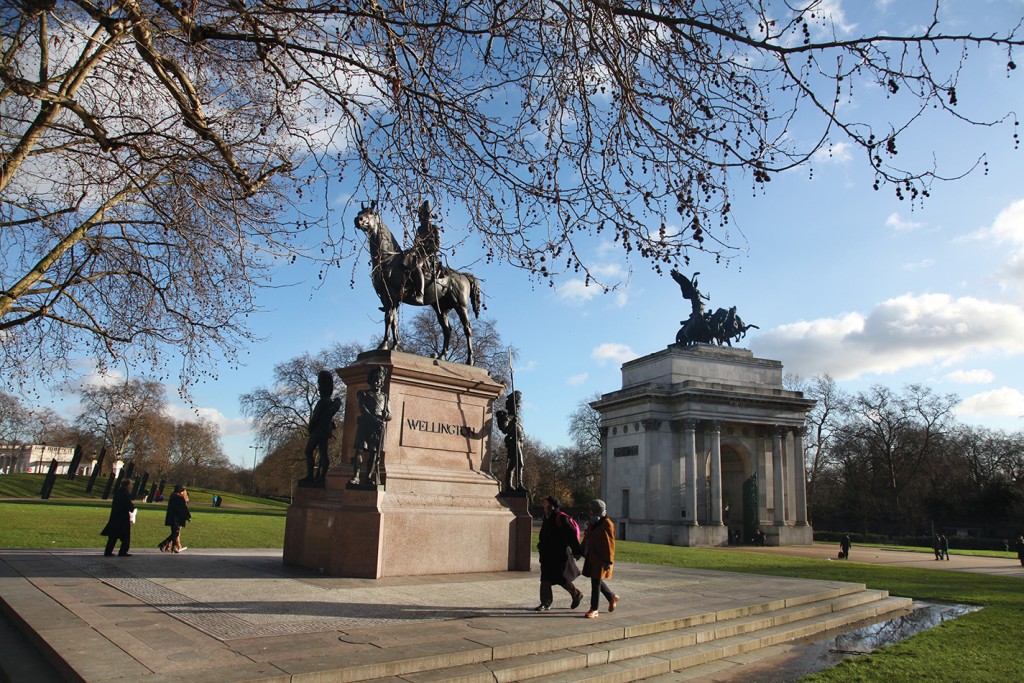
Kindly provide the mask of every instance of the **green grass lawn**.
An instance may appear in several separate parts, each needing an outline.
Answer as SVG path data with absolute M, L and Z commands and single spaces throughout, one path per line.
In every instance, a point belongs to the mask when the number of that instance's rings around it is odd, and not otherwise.
M 107 539 L 99 534 L 106 523 L 109 513 L 109 501 L 0 501 L 0 519 L 4 520 L 0 533 L 0 548 L 102 548 Z M 279 548 L 283 546 L 286 508 L 278 506 L 273 508 L 213 507 L 193 504 L 189 504 L 193 520 L 182 530 L 182 544 L 188 546 L 226 548 Z M 164 524 L 166 503 L 138 504 L 137 522 L 132 532 L 132 544 L 134 548 L 155 547 L 170 531 Z
M 803 680 L 812 681 L 944 681 L 1024 681 L 1020 658 L 1024 648 L 1024 579 L 947 571 L 883 566 L 714 549 L 684 548 L 620 541 L 617 547 L 617 564 L 636 563 L 769 575 L 854 582 L 919 600 L 984 606 L 982 610 L 964 616 L 871 655 L 854 658 Z M 71 499 L 0 501 L 0 548 L 102 548 L 106 538 L 99 535 L 109 513 L 109 501 Z M 212 508 L 197 492 L 192 498 L 193 521 L 183 530 L 184 545 L 213 548 L 282 548 L 286 508 L 257 498 L 251 503 L 233 501 L 233 507 Z M 169 531 L 163 524 L 166 504 L 140 504 L 138 522 L 133 532 L 134 548 L 154 547 Z
M 223 506 L 265 507 L 285 509 L 289 503 L 245 494 L 226 494 L 222 492 L 201 487 L 193 488 L 189 487 L 190 505 L 212 505 L 212 495 L 217 494 L 223 498 Z M 49 502 L 57 502 L 69 499 L 101 500 L 108 477 L 97 478 L 92 491 L 86 492 L 89 478 L 80 476 L 70 481 L 60 475 L 55 479 Z M 0 476 L 0 500 L 9 499 L 26 499 L 40 501 L 40 492 L 46 475 L 40 474 L 13 474 Z M 168 483 L 163 491 L 166 498 L 173 490 L 173 483 Z M 152 482 L 148 482 L 146 489 L 147 494 Z
M 616 561 L 814 579 L 823 579 L 864 583 L 870 588 L 889 590 L 890 594 L 928 601 L 977 605 L 985 608 L 964 616 L 871 655 L 855 658 L 802 680 L 813 681 L 1024 681 L 1020 660 L 1024 645 L 1024 579 L 948 571 L 871 565 L 712 549 L 684 548 L 625 542 L 618 542 Z

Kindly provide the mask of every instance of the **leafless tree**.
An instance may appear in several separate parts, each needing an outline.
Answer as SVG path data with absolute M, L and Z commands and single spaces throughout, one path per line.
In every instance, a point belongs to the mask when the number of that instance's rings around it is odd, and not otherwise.
M 30 413 L 17 397 L 0 390 L 0 444 L 16 444 L 31 437 L 28 428 L 28 420 Z
M 474 322 L 473 335 L 475 365 L 488 371 L 491 377 L 507 388 L 510 383 L 508 348 L 503 342 L 494 320 L 484 317 Z M 421 309 L 410 318 L 401 321 L 399 337 L 403 340 L 401 350 L 426 356 L 435 356 L 443 346 L 442 332 L 436 321 L 432 311 Z M 453 333 L 451 343 L 452 348 L 450 356 L 453 360 L 464 360 L 467 354 L 465 338 Z
M 130 450 L 138 472 L 148 471 L 152 477 L 168 473 L 171 467 L 176 431 L 180 423 L 176 420 L 163 412 L 148 411 L 141 416 L 139 428 L 134 430 L 130 438 Z M 217 437 L 219 444 L 219 433 Z
M 816 401 L 815 407 L 808 413 L 806 421 L 807 433 L 804 439 L 804 460 L 808 497 L 813 499 L 816 482 L 823 471 L 835 465 L 835 441 L 837 434 L 848 414 L 850 397 L 840 389 L 835 380 L 827 373 L 805 381 L 799 378 L 787 378 L 787 387 L 804 392 L 805 397 Z
M 176 475 L 192 484 L 197 483 L 204 471 L 229 466 L 229 461 L 221 447 L 219 428 L 209 420 L 178 421 L 174 426 L 171 460 L 175 466 Z
M 257 388 L 239 397 L 242 414 L 253 421 L 254 428 L 265 455 L 278 450 L 287 445 L 297 445 L 292 456 L 295 460 L 302 460 L 311 411 L 318 398 L 317 373 L 322 370 L 333 370 L 351 364 L 362 350 L 357 344 L 335 344 L 315 354 L 306 353 L 274 366 L 273 386 Z M 342 398 L 342 409 L 335 418 L 337 429 L 330 449 L 335 456 L 340 449 L 340 430 L 344 417 L 345 386 L 336 381 L 335 396 Z
M 29 440 L 33 443 L 45 443 L 57 445 L 73 444 L 82 441 L 85 435 L 75 433 L 72 427 L 65 418 L 48 406 L 30 411 L 30 416 L 28 420 Z M 83 443 L 83 448 L 91 455 L 89 450 Z
M 1021 25 L 943 26 L 938 0 L 914 33 L 900 34 L 881 25 L 855 30 L 835 20 L 827 0 L 632 1 L 402 2 L 163 0 L 14 0 L 0 8 L 0 332 L 0 376 L 13 383 L 82 355 L 166 365 L 168 345 L 185 359 L 178 372 L 185 384 L 210 371 L 212 351 L 229 359 L 251 337 L 245 323 L 271 264 L 310 255 L 326 267 L 354 253 L 349 227 L 324 208 L 338 183 L 407 217 L 422 197 L 466 217 L 465 235 L 475 235 L 488 259 L 502 260 L 542 277 L 580 268 L 594 281 L 577 248 L 581 237 L 604 233 L 661 269 L 694 248 L 726 252 L 736 237 L 729 224 L 734 186 L 765 186 L 776 173 L 809 163 L 815 154 L 841 142 L 858 150 L 878 185 L 888 185 L 901 197 L 920 201 L 940 175 L 930 158 L 918 164 L 896 156 L 902 139 L 927 115 L 945 114 L 955 122 L 990 125 L 1014 116 L 959 102 L 958 79 L 972 55 L 997 53 L 1012 72 Z
M 877 484 L 885 491 L 886 501 L 896 519 L 903 520 L 905 515 L 903 497 L 925 465 L 941 452 L 944 438 L 949 435 L 953 424 L 953 410 L 960 400 L 954 394 L 936 395 L 930 388 L 915 384 L 906 386 L 900 393 L 880 385 L 876 385 L 855 395 L 850 404 L 850 420 L 843 425 L 844 436 L 854 443 L 857 451 L 864 456 Z
M 152 415 L 163 413 L 166 403 L 163 385 L 156 381 L 134 379 L 110 384 L 87 386 L 80 390 L 81 412 L 75 423 L 79 428 L 100 438 L 108 447 L 107 457 L 111 460 L 131 458 L 139 453 L 133 446 L 133 439 Z

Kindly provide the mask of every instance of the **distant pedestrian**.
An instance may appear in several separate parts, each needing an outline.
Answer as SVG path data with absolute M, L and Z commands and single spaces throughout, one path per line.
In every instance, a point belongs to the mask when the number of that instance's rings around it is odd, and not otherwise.
M 589 503 L 590 521 L 584 534 L 583 549 L 585 561 L 582 573 L 591 579 L 591 590 L 590 609 L 584 616 L 588 618 L 598 618 L 599 597 L 603 594 L 609 603 L 609 612 L 615 611 L 620 597 L 613 594 L 603 580 L 612 578 L 615 548 L 615 536 L 614 523 L 607 516 L 605 503 L 599 499 Z
M 944 534 L 941 534 L 939 538 L 940 540 L 940 557 L 948 561 L 949 559 L 948 540 Z
M 187 491 L 183 485 L 179 484 L 174 487 L 174 491 L 168 500 L 167 511 L 165 517 L 165 526 L 171 527 L 171 533 L 158 546 L 160 551 L 178 553 L 188 548 L 181 545 L 180 534 L 181 530 L 191 518 L 188 506 L 189 497 Z
M 941 560 L 942 555 L 941 542 L 938 534 L 933 534 L 933 551 L 935 556 L 935 560 Z
M 1015 547 L 1021 566 L 1024 566 L 1024 535 L 1019 535 L 1016 541 Z
M 109 537 L 103 554 L 108 557 L 113 556 L 113 550 L 117 542 L 120 541 L 119 556 L 131 556 L 130 552 L 132 517 L 136 509 L 131 496 L 132 480 L 126 477 L 122 481 L 120 486 L 114 492 L 108 521 L 101 534 Z
M 540 584 L 540 603 L 535 611 L 544 611 L 550 608 L 553 602 L 552 585 L 559 585 L 571 595 L 571 609 L 576 609 L 584 597 L 582 592 L 573 585 L 573 581 L 581 574 L 573 556 L 581 553 L 578 526 L 567 514 L 560 510 L 560 501 L 553 496 L 548 496 L 544 501 L 544 518 L 539 534 L 538 551 L 541 571 Z
M 841 559 L 849 559 L 850 550 L 852 546 L 852 542 L 849 534 L 845 534 L 840 542 L 840 555 Z

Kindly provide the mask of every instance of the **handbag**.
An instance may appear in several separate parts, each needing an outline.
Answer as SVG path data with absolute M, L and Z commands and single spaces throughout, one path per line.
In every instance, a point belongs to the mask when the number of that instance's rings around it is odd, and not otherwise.
M 137 508 L 129 512 L 129 519 L 131 524 L 136 524 L 137 512 Z
M 575 559 L 572 554 L 571 549 L 566 549 L 566 563 L 563 575 L 567 581 L 572 582 L 581 575 L 581 571 Z

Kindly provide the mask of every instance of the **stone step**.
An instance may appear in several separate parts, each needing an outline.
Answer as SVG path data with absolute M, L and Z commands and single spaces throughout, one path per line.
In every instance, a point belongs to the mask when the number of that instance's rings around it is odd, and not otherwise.
M 435 666 L 424 660 L 392 661 L 373 668 L 357 667 L 337 672 L 339 681 L 369 680 L 379 683 L 386 681 L 477 683 L 506 683 L 529 680 L 538 683 L 581 681 L 600 683 L 646 679 L 783 643 L 908 608 L 912 600 L 889 597 L 886 591 L 870 590 L 853 584 L 796 599 L 755 602 L 743 608 L 679 615 L 660 614 L 657 608 L 645 609 L 645 623 L 617 626 L 614 615 L 603 614 L 594 624 L 605 626 L 582 634 L 564 635 L 540 632 L 535 640 L 516 643 L 514 648 L 492 647 L 489 658 L 485 652 L 450 653 Z M 365 677 L 373 670 L 377 678 Z

